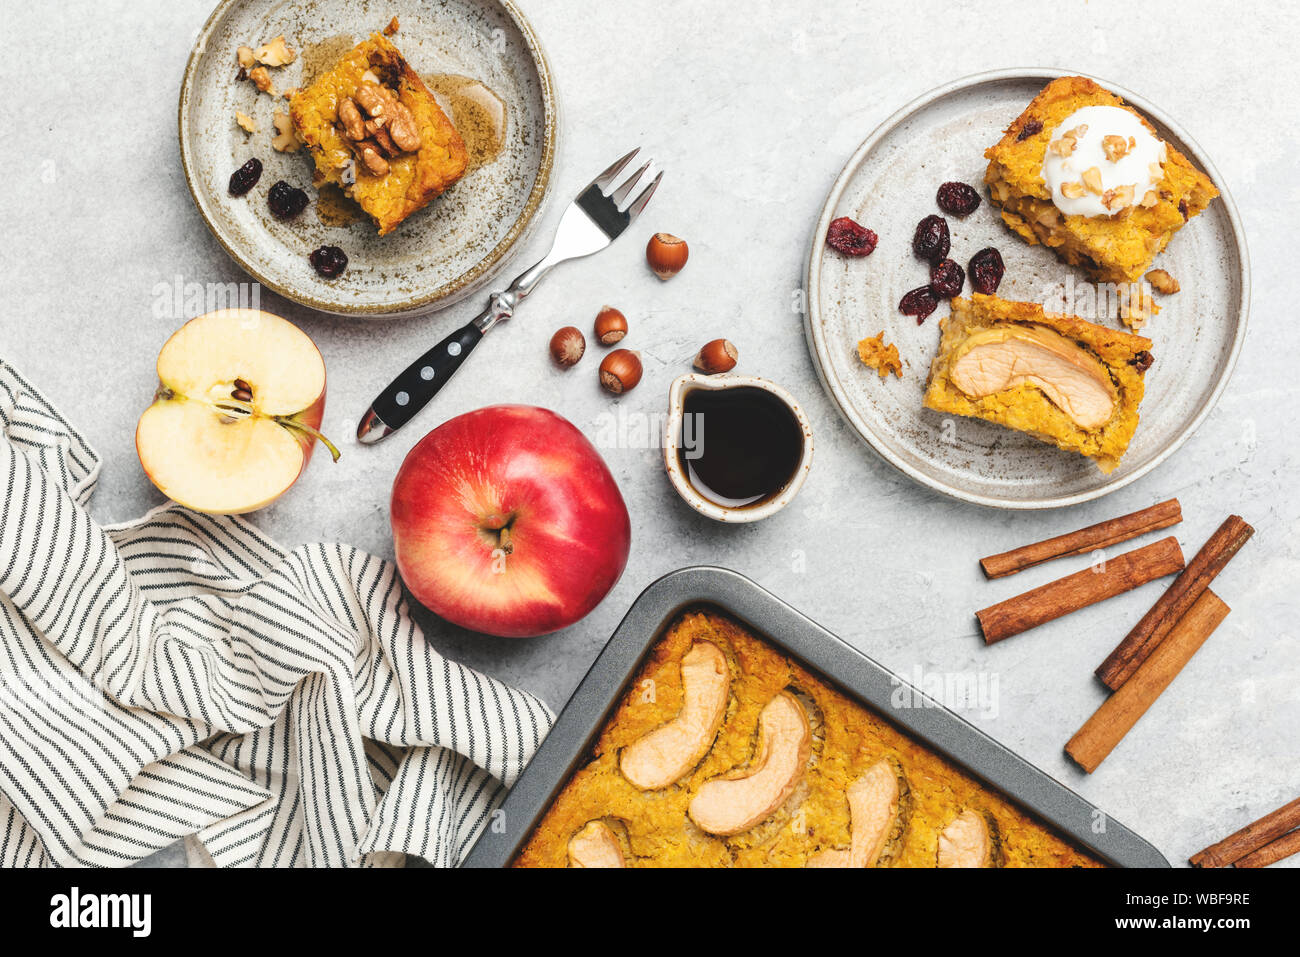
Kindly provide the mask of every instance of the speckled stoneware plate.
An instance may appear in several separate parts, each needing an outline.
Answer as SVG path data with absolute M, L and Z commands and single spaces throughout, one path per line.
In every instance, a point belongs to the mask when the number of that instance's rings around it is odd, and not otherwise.
M 990 244 L 1001 251 L 1007 270 L 998 292 L 1004 298 L 1056 304 L 1092 320 L 1121 328 L 1118 318 L 1089 315 L 1087 275 L 1058 261 L 1044 246 L 1028 246 L 1005 227 L 983 192 L 984 151 L 1060 70 L 1024 69 L 975 75 L 930 92 L 890 117 L 859 147 L 833 186 L 814 231 L 807 273 L 807 338 L 825 388 L 851 426 L 889 463 L 922 484 L 955 498 L 992 507 L 1019 509 L 1060 507 L 1093 499 L 1131 483 L 1168 458 L 1207 416 L 1227 383 L 1244 338 L 1249 302 L 1249 265 L 1242 225 L 1224 181 L 1203 151 L 1157 107 L 1107 80 L 1096 80 L 1146 115 L 1162 136 L 1210 176 L 1223 195 L 1182 229 L 1156 261 L 1182 283 L 1178 295 L 1155 297 L 1162 311 L 1140 330 L 1154 342 L 1139 427 L 1119 469 L 1105 476 L 1088 460 L 991 423 L 924 410 L 921 399 L 946 305 L 919 326 L 896 308 L 904 293 L 927 282 L 927 270 L 909 248 L 916 222 L 938 210 L 934 197 L 940 183 L 957 179 L 979 187 L 985 200 L 966 220 L 949 216 L 953 257 L 964 266 L 975 252 Z M 872 255 L 861 260 L 842 256 L 824 245 L 830 221 L 845 214 L 877 232 L 880 242 Z M 904 364 L 903 379 L 881 379 L 857 359 L 856 342 L 881 331 L 898 346 Z
M 509 0 L 223 0 L 202 28 L 185 72 L 179 103 L 180 152 L 189 187 L 202 218 L 232 257 L 262 284 L 291 299 L 321 311 L 366 317 L 389 317 L 429 311 L 460 299 L 486 284 L 537 220 L 549 186 L 556 147 L 557 105 L 549 67 L 532 28 Z M 401 26 L 391 40 L 447 107 L 471 150 L 471 168 L 457 184 L 382 239 L 356 206 L 337 196 L 321 201 L 311 184 L 312 162 L 307 152 L 280 154 L 271 147 L 273 111 L 287 111 L 287 100 L 258 93 L 250 82 L 237 80 L 236 49 L 242 45 L 258 46 L 281 34 L 300 55 L 293 64 L 270 71 L 276 91 L 302 86 L 331 67 L 353 44 L 384 28 L 397 15 Z M 290 223 L 271 216 L 266 192 L 280 178 L 307 190 L 311 201 L 306 211 Z M 346 272 L 332 281 L 318 276 L 307 261 L 311 250 L 326 244 L 341 246 L 350 258 Z M 265 167 L 258 185 L 242 199 L 228 196 L 229 176 L 251 156 L 261 159 Z M 504 111 L 504 133 L 493 156 L 489 135 L 475 166 L 475 143 L 466 130 L 482 128 L 484 118 Z M 235 123 L 237 109 L 252 117 L 261 129 L 249 135 Z

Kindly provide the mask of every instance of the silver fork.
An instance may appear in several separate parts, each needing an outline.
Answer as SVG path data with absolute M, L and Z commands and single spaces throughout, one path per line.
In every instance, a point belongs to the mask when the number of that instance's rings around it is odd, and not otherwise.
M 653 172 L 650 158 L 616 188 L 623 172 L 640 153 L 639 147 L 617 161 L 591 182 L 565 210 L 547 256 L 516 278 L 506 290 L 493 292 L 485 311 L 422 355 L 383 390 L 373 402 L 358 426 L 357 439 L 364 444 L 375 444 L 401 428 L 436 395 L 458 369 L 485 334 L 507 318 L 554 266 L 567 260 L 584 257 L 605 248 L 625 230 L 647 206 L 664 173 Z

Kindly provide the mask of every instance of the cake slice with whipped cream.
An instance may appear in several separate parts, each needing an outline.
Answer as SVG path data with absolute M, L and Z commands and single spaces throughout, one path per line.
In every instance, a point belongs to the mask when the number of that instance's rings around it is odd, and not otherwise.
M 1006 130 L 1002 139 L 985 152 L 989 162 L 985 177 L 991 198 L 1007 225 L 1030 244 L 1044 244 L 1068 264 L 1083 266 L 1096 280 L 1123 283 L 1138 282 L 1175 233 L 1219 194 L 1213 183 L 1173 146 L 1162 140 L 1154 127 L 1134 109 L 1090 79 L 1075 76 L 1054 79 Z

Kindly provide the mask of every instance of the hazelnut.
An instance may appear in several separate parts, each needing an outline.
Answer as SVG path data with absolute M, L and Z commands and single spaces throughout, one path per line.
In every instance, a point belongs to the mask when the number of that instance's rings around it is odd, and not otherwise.
M 612 345 L 624 338 L 628 330 L 628 324 L 626 318 L 618 309 L 608 306 L 603 306 L 596 316 L 594 327 L 594 333 L 597 340 L 603 345 Z
M 687 242 L 671 234 L 660 232 L 652 236 L 647 246 L 646 253 L 647 262 L 654 273 L 662 280 L 666 280 L 677 274 L 686 264 L 689 253 Z
M 642 376 L 643 367 L 638 353 L 627 349 L 616 349 L 607 354 L 599 366 L 600 385 L 607 391 L 617 395 L 629 391 L 638 384 Z
M 562 367 L 567 368 L 576 364 L 582 357 L 585 351 L 585 339 L 582 333 L 577 327 L 567 326 L 561 328 L 555 332 L 550 341 L 550 352 L 555 362 Z
M 735 367 L 738 357 L 738 351 L 733 343 L 726 339 L 719 338 L 711 341 L 702 348 L 694 359 L 694 367 L 709 375 L 727 372 Z

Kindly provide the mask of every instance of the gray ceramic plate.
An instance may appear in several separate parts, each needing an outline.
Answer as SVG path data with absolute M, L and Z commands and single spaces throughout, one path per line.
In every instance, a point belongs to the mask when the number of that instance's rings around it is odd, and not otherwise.
M 536 755 L 508 793 L 495 826 L 485 830 L 462 865 L 468 867 L 507 867 L 574 771 L 586 763 L 599 732 L 622 698 L 627 682 L 656 641 L 684 609 L 707 605 L 741 621 L 769 642 L 804 663 L 908 733 L 928 745 L 1069 838 L 1114 865 L 1124 867 L 1169 867 L 1167 859 L 1147 841 L 938 703 L 924 695 L 744 576 L 728 569 L 700 566 L 676 570 L 653 583 L 638 597 L 558 717 Z M 897 694 L 900 687 L 912 689 L 907 697 Z
M 1028 509 L 1064 506 L 1096 498 L 1136 480 L 1170 456 L 1207 416 L 1227 383 L 1245 334 L 1249 297 L 1249 266 L 1241 222 L 1221 176 L 1201 149 L 1158 108 L 1113 83 L 1097 80 L 1143 113 L 1167 140 L 1210 176 L 1223 195 L 1175 236 L 1156 262 L 1181 281 L 1181 293 L 1156 299 L 1163 311 L 1141 329 L 1154 343 L 1155 365 L 1148 371 L 1140 425 L 1120 468 L 1105 476 L 1088 460 L 990 423 L 923 410 L 922 395 L 945 306 L 919 327 L 896 308 L 905 291 L 926 284 L 927 272 L 909 249 L 914 227 L 922 217 L 939 211 L 933 198 L 940 183 L 954 179 L 981 186 L 986 165 L 983 152 L 1059 70 L 1028 69 L 979 74 L 930 92 L 889 118 L 858 149 L 833 186 L 814 232 L 807 272 L 807 338 L 825 388 L 851 426 L 887 461 L 916 481 L 958 499 L 1001 508 Z M 1073 291 L 1074 311 L 1088 318 L 1086 275 L 1063 264 L 1043 246 L 1028 246 L 1006 228 L 986 198 L 977 211 L 963 221 L 950 216 L 952 256 L 964 266 L 981 247 L 997 246 L 1007 271 L 998 293 L 1005 298 L 1041 302 Z M 866 259 L 845 258 L 824 246 L 830 220 L 848 215 L 879 233 L 879 247 Z M 883 330 L 904 358 L 904 377 L 882 380 L 857 360 L 856 341 Z M 1099 322 L 1119 326 L 1117 318 L 1095 318 Z
M 350 0 L 223 0 L 201 30 L 186 70 L 178 106 L 181 159 L 198 210 L 218 240 L 245 270 L 278 293 L 310 307 L 339 314 L 384 317 L 424 311 L 449 304 L 483 286 L 503 266 L 510 251 L 536 221 L 548 187 L 556 147 L 557 107 L 548 65 L 532 28 L 509 0 L 415 0 L 399 4 Z M 453 75 L 477 80 L 503 102 L 506 118 L 503 145 L 493 160 L 471 169 L 457 184 L 382 239 L 368 218 L 346 223 L 324 221 L 311 183 L 312 163 L 306 151 L 282 155 L 271 148 L 273 110 L 287 110 L 287 101 L 259 94 L 250 82 L 236 80 L 235 50 L 242 45 L 258 46 L 281 33 L 300 56 L 292 65 L 270 71 L 276 90 L 293 88 L 328 68 L 354 43 L 385 27 L 395 13 L 401 22 L 393 41 L 420 76 Z M 279 178 L 306 189 L 313 202 L 296 220 L 284 224 L 270 215 L 266 195 Z M 308 263 L 308 253 L 323 244 L 342 246 L 350 260 L 347 271 L 334 281 L 320 278 Z M 228 196 L 229 175 L 253 155 L 265 164 L 260 183 L 242 199 Z M 257 121 L 260 131 L 248 135 L 235 122 L 236 109 Z

